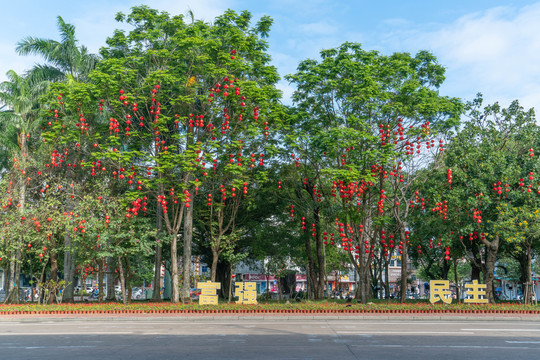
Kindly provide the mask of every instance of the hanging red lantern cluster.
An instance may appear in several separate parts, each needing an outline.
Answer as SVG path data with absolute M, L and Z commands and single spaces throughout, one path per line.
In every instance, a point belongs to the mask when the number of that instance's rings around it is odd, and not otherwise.
M 380 193 L 380 197 L 378 203 L 378 209 L 379 213 L 383 214 L 384 203 L 384 199 L 386 199 L 385 190 L 383 189 L 381 189 Z
M 387 258 L 389 254 L 388 245 L 386 242 L 386 238 L 385 231 L 383 230 L 381 230 L 380 239 L 381 239 L 380 241 L 383 248 L 385 258 L 386 256 Z
M 406 229 L 405 234 L 406 244 L 409 245 L 410 232 L 407 230 Z
M 473 220 L 474 222 L 480 224 L 482 221 L 482 211 L 477 209 L 473 209 L 473 216 L 472 214 Z
M 439 215 L 443 220 L 447 220 L 448 208 L 447 201 L 445 200 L 442 202 L 438 202 L 434 205 L 436 205 L 432 210 L 433 215 Z
M 444 259 L 448 262 L 450 259 L 450 247 L 448 246 L 449 247 L 445 247 L 445 255 Z
M 184 200 L 186 209 L 187 207 L 188 209 L 191 205 L 191 195 L 189 191 L 188 190 L 184 190 L 184 195 L 185 199 Z
M 222 198 L 222 202 L 225 202 L 227 197 L 227 193 L 226 189 L 224 185 L 220 185 L 220 190 Z
M 132 200 L 131 207 L 128 207 L 127 211 L 126 218 L 136 217 L 137 216 L 142 203 L 141 199 L 137 199 L 133 201 Z M 163 200 L 162 205 L 164 213 L 166 213 L 166 202 L 167 201 Z M 163 205 L 163 202 L 165 202 L 165 205 Z
M 387 124 L 386 126 L 383 124 L 379 124 L 379 131 L 381 143 L 381 146 L 385 146 L 387 143 L 387 139 L 390 139 L 391 137 L 391 133 L 390 124 Z

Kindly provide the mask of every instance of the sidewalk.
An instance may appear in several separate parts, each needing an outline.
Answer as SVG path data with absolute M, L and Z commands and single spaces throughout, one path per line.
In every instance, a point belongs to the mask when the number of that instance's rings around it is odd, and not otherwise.
M 52 321 L 78 321 L 87 319 L 94 321 L 146 321 L 150 319 L 158 321 L 224 321 L 247 320 L 281 321 L 294 320 L 316 320 L 320 321 L 331 320 L 387 320 L 428 321 L 470 321 L 474 320 L 487 321 L 523 321 L 540 322 L 540 315 L 530 314 L 420 314 L 352 314 L 347 315 L 343 314 L 269 314 L 147 314 L 143 313 L 137 314 L 130 313 L 122 314 L 101 314 L 32 314 L 6 315 L 0 316 L 0 322 L 27 322 L 43 320 Z

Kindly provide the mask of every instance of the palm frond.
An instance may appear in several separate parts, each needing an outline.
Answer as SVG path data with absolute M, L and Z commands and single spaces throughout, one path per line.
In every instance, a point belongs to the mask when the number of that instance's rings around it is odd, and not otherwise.
M 25 38 L 18 43 L 16 49 L 17 53 L 21 55 L 26 55 L 30 54 L 42 56 L 48 64 L 34 66 L 33 73 L 31 82 L 46 80 L 56 81 L 69 75 L 75 80 L 84 79 L 95 66 L 99 58 L 95 55 L 89 53 L 85 47 L 78 47 L 78 41 L 75 36 L 75 26 L 64 21 L 62 17 L 57 16 L 58 25 L 61 41 L 50 40 L 38 38 L 30 37 Z M 59 74 L 62 73 L 62 78 Z
M 36 64 L 27 74 L 29 83 L 31 87 L 37 86 L 42 83 L 48 81 L 52 82 L 56 82 L 61 81 L 64 77 L 64 73 L 56 67 L 50 65 L 44 64 Z
M 72 44 L 76 47 L 77 40 L 75 37 L 75 29 L 74 25 L 66 23 L 61 16 L 57 17 L 59 32 L 60 30 L 60 34 L 62 41 L 63 44 Z
M 59 61 L 62 62 L 58 55 L 62 44 L 54 40 L 47 39 L 35 38 L 30 36 L 25 38 L 18 42 L 15 51 L 20 55 L 37 55 L 41 56 L 48 62 L 58 65 Z
M 22 128 L 21 127 L 22 118 L 18 115 L 12 111 L 4 111 L 0 113 L 0 134 L 7 134 L 14 133 L 14 130 Z
M 15 132 L 11 131 L 7 132 L 1 132 L 0 135 L 0 151 L 6 152 L 10 152 L 10 153 L 19 149 L 17 141 L 17 136 Z

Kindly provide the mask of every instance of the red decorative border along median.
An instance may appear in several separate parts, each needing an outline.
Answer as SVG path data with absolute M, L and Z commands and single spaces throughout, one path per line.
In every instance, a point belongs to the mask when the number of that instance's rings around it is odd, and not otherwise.
M 459 315 L 481 314 L 504 315 L 540 315 L 540 310 L 536 309 L 532 310 L 525 310 L 521 309 L 511 310 L 483 310 L 473 309 L 469 310 L 457 309 L 380 309 L 348 309 L 343 309 L 151 309 L 147 310 L 133 309 L 97 310 L 81 310 L 77 309 L 69 310 L 56 310 L 26 311 L 21 309 L 21 311 L 0 311 L 0 316 L 4 315 L 112 315 L 141 315 L 164 314 L 191 315 L 207 314 L 220 315 L 245 315 L 270 314 L 274 315 L 285 314 L 303 315 L 308 314 L 329 315 L 333 314 L 346 315 L 365 314 L 389 315 L 398 314 L 403 315 L 420 314 L 424 315 L 433 314 Z

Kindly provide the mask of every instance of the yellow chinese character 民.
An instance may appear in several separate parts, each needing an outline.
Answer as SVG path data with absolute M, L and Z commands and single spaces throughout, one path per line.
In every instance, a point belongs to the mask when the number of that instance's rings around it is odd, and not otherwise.
M 218 303 L 217 289 L 221 289 L 221 283 L 208 281 L 205 283 L 198 283 L 197 286 L 198 289 L 201 289 L 201 293 L 199 297 L 199 305 L 217 305 Z
M 473 280 L 473 283 L 465 284 L 465 287 L 468 295 L 472 295 L 471 296 L 470 300 L 469 298 L 464 299 L 464 303 L 488 303 L 488 299 L 485 297 L 486 293 L 485 290 L 487 289 L 487 285 L 485 284 L 480 284 L 479 285 L 478 280 Z M 482 296 L 482 298 L 479 297 Z
M 451 292 L 449 289 L 449 280 L 430 280 L 430 301 L 432 304 L 442 300 L 445 304 L 450 304 L 452 300 L 451 296 Z
M 257 304 L 256 296 L 257 298 L 256 283 L 254 282 L 236 282 L 236 295 L 240 299 L 235 303 L 242 304 Z

